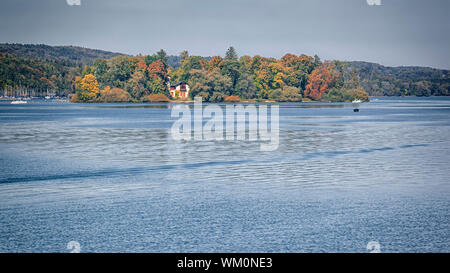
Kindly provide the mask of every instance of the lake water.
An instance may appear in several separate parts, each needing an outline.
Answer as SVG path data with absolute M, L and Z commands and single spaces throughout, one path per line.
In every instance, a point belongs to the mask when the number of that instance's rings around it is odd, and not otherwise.
M 382 252 L 450 252 L 450 98 L 375 98 L 372 102 L 362 104 L 360 113 L 353 113 L 351 104 L 280 104 L 280 145 L 275 152 L 260 152 L 260 143 L 245 141 L 193 141 L 175 142 L 168 131 L 175 120 L 170 117 L 171 105 L 109 104 L 63 104 L 35 101 L 22 106 L 0 102 L 0 252 L 69 252 L 66 247 L 69 241 L 79 241 L 82 252 L 367 252 L 368 241 L 378 241 Z

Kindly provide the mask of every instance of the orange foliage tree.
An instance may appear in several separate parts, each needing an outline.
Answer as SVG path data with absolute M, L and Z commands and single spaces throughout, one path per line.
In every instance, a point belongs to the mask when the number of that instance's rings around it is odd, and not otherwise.
M 147 70 L 148 72 L 149 78 L 153 80 L 153 79 L 160 78 L 166 80 L 168 75 L 167 74 L 167 70 L 166 72 L 165 66 L 160 60 L 156 60 L 158 61 L 155 61 L 149 65 Z
M 143 58 L 139 59 L 139 60 L 136 66 L 136 70 L 135 71 L 141 72 L 145 72 L 147 68 L 147 66 L 144 59 Z
M 210 59 L 209 64 L 209 71 L 212 71 L 217 68 L 221 68 L 222 64 L 223 66 L 223 61 L 222 57 L 218 56 L 214 56 Z
M 331 62 L 325 62 L 325 63 L 313 70 L 310 76 L 304 92 L 305 97 L 310 98 L 314 100 L 320 100 L 323 96 L 326 93 L 335 86 L 337 81 L 339 77 L 339 73 Z
M 118 88 L 112 88 L 112 89 L 108 86 L 107 86 L 100 92 L 100 96 L 98 99 L 99 102 L 130 102 L 131 98 L 130 94 L 126 91 L 122 89 Z
M 150 88 L 152 93 L 168 94 L 168 89 L 166 85 L 168 81 L 168 75 L 166 67 L 162 61 L 158 60 L 156 61 L 155 61 L 149 65 L 147 70 L 148 72 L 148 76 L 150 80 Z

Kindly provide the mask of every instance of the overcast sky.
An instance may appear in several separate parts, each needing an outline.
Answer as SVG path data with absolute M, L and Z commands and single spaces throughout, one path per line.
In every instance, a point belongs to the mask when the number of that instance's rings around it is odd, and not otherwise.
M 223 54 L 230 45 L 234 46 L 240 55 L 256 55 L 280 57 L 286 53 L 318 55 L 323 59 L 356 60 L 370 61 L 392 66 L 407 65 L 416 65 L 450 69 L 450 0 L 381 0 L 381 6 L 369 6 L 366 0 L 143 0 L 81 0 L 81 6 L 69 6 L 66 0 L 0 0 L 0 42 L 17 43 L 40 43 L 54 45 L 75 45 L 131 54 L 150 54 L 162 48 L 172 55 L 176 55 L 186 48 L 192 55 L 212 56 Z

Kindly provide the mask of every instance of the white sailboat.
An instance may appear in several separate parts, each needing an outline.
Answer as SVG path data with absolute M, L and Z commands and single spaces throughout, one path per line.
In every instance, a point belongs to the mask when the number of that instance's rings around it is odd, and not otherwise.
M 12 104 L 27 104 L 27 101 L 23 100 L 15 100 L 10 103 Z

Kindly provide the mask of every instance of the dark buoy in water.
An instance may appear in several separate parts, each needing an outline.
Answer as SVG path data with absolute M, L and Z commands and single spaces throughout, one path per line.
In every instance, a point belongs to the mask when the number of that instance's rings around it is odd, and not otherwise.
M 359 112 L 359 109 L 356 108 L 352 110 L 355 112 Z

